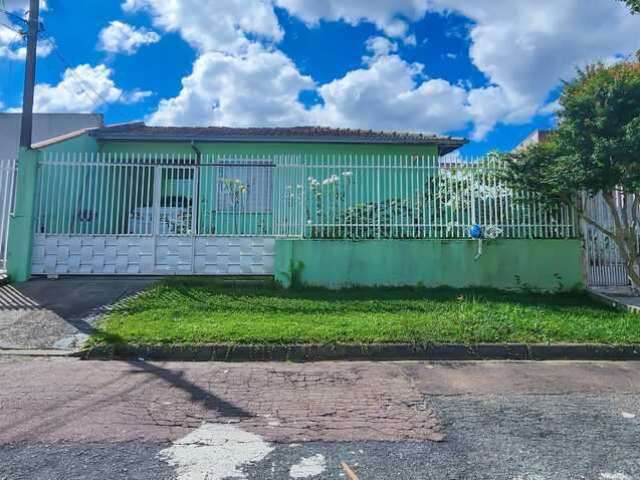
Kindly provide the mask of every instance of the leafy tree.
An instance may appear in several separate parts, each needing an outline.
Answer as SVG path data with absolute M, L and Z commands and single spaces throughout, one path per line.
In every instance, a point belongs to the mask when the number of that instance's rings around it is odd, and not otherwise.
M 618 0 L 620 1 L 624 1 L 629 7 L 634 14 L 640 14 L 640 0 Z
M 626 61 L 610 66 L 596 64 L 579 71 L 575 81 L 566 82 L 560 100 L 561 107 L 557 129 L 545 142 L 531 146 L 523 152 L 507 156 L 507 180 L 513 185 L 539 193 L 546 201 L 563 203 L 576 209 L 580 217 L 612 240 L 619 249 L 628 269 L 633 286 L 640 290 L 639 260 L 640 206 L 640 55 L 637 61 Z M 586 199 L 599 194 L 603 196 L 613 221 L 613 227 L 590 216 L 586 209 Z

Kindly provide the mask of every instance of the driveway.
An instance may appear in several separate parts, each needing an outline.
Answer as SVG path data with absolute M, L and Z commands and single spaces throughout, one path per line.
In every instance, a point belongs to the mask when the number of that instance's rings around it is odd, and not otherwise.
M 155 281 L 152 277 L 107 277 L 101 278 L 79 277 L 67 277 L 56 280 L 36 279 L 21 284 L 0 286 L 0 349 L 50 349 L 73 350 L 90 334 L 97 319 L 112 305 L 122 299 L 137 293 Z

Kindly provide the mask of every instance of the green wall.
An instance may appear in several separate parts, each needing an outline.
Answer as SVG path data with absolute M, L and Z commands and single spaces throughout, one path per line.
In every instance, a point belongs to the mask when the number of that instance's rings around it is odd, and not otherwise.
M 237 143 L 197 143 L 196 147 L 204 156 L 202 164 L 212 163 L 219 159 L 250 158 L 254 160 L 278 158 L 278 162 L 304 164 L 309 168 L 280 169 L 272 177 L 272 204 L 276 210 L 289 212 L 275 219 L 269 211 L 250 211 L 249 215 L 239 215 L 230 210 L 219 210 L 217 199 L 219 168 L 200 168 L 198 217 L 199 231 L 204 234 L 269 234 L 273 227 L 277 231 L 293 231 L 291 224 L 307 225 L 309 220 L 318 227 L 305 228 L 305 235 L 313 237 L 342 235 L 334 228 L 321 225 L 339 223 L 347 209 L 360 206 L 379 198 L 388 199 L 397 197 L 400 184 L 408 185 L 414 171 L 410 166 L 435 159 L 437 152 L 436 146 L 371 144 Z M 140 192 L 147 191 L 153 166 L 141 176 L 138 169 L 129 167 L 104 168 L 95 166 L 73 167 L 57 167 L 45 166 L 39 170 L 47 184 L 37 202 L 44 210 L 37 222 L 39 231 L 102 234 L 106 233 L 119 234 L 128 233 L 128 219 L 133 206 L 151 206 L 152 198 L 138 198 L 135 203 L 127 196 L 121 197 L 132 184 Z M 196 152 L 189 142 L 133 142 L 99 141 L 86 134 L 43 148 L 43 152 L 55 154 L 71 152 L 146 155 L 195 157 Z M 162 181 L 162 196 L 172 192 L 191 197 L 193 182 L 166 178 L 166 171 Z M 340 183 L 320 186 L 324 196 L 318 198 L 309 186 L 312 177 L 320 182 L 335 174 L 340 178 Z M 93 220 L 78 222 L 78 210 L 89 211 L 87 204 L 98 198 L 101 212 L 93 212 Z M 379 169 L 358 167 L 381 164 L 390 165 L 392 161 L 397 168 Z M 127 187 L 118 192 L 118 184 Z
M 196 147 L 204 154 L 212 155 L 216 154 L 225 155 L 243 155 L 256 157 L 262 155 L 284 155 L 288 154 L 329 155 L 345 154 L 358 155 L 413 155 L 438 156 L 437 146 L 415 145 L 363 144 L 289 143 L 272 143 L 268 142 L 244 143 L 203 143 L 195 142 Z M 139 153 L 180 154 L 191 155 L 195 153 L 190 143 L 153 142 L 100 141 L 100 150 L 109 153 Z
M 368 240 L 359 242 L 320 240 L 278 240 L 276 248 L 276 280 L 284 286 L 317 286 L 337 289 L 358 286 L 422 286 L 431 288 L 444 286 L 457 288 L 480 287 L 514 290 L 527 289 L 543 291 L 557 291 L 583 288 L 582 263 L 582 249 L 580 240 L 498 240 L 484 243 L 484 254 L 476 261 L 477 242 L 465 240 Z

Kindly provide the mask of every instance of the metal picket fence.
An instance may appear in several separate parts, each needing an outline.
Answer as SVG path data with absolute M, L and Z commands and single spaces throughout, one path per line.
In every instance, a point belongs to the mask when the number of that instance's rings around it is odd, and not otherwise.
M 15 192 L 16 170 L 16 163 L 15 159 L 0 160 L 0 273 L 4 273 L 6 269 L 7 249 L 9 225 L 10 216 L 14 208 Z
M 503 238 L 575 238 L 578 234 L 574 212 L 563 206 L 545 206 L 531 193 L 510 189 L 501 180 L 502 161 L 494 157 L 475 159 L 443 159 L 433 157 L 388 155 L 310 155 L 300 154 L 245 156 L 223 155 L 165 155 L 157 154 L 59 153 L 45 155 L 40 162 L 36 230 L 37 234 L 107 235 L 253 236 L 320 239 L 469 238 L 469 226 L 479 224 Z

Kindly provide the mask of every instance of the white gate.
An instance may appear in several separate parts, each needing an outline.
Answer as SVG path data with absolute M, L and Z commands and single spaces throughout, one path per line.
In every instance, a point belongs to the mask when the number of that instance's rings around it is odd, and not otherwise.
M 610 287 L 630 285 L 626 266 L 615 243 L 607 236 L 594 227 L 585 222 L 583 228 L 585 243 L 585 264 L 588 287 Z M 614 222 L 608 207 L 601 195 L 586 199 L 586 212 L 594 221 L 608 229 L 613 229 Z
M 40 163 L 35 236 L 32 264 L 32 274 L 217 275 L 273 275 L 275 259 L 275 236 L 289 236 L 279 228 L 272 210 L 273 202 L 274 164 L 260 159 L 225 159 L 199 156 L 54 154 L 46 156 Z
M 6 269 L 8 236 L 10 215 L 13 210 L 15 197 L 16 162 L 14 159 L 4 160 L 0 160 L 0 272 L 4 272 Z

